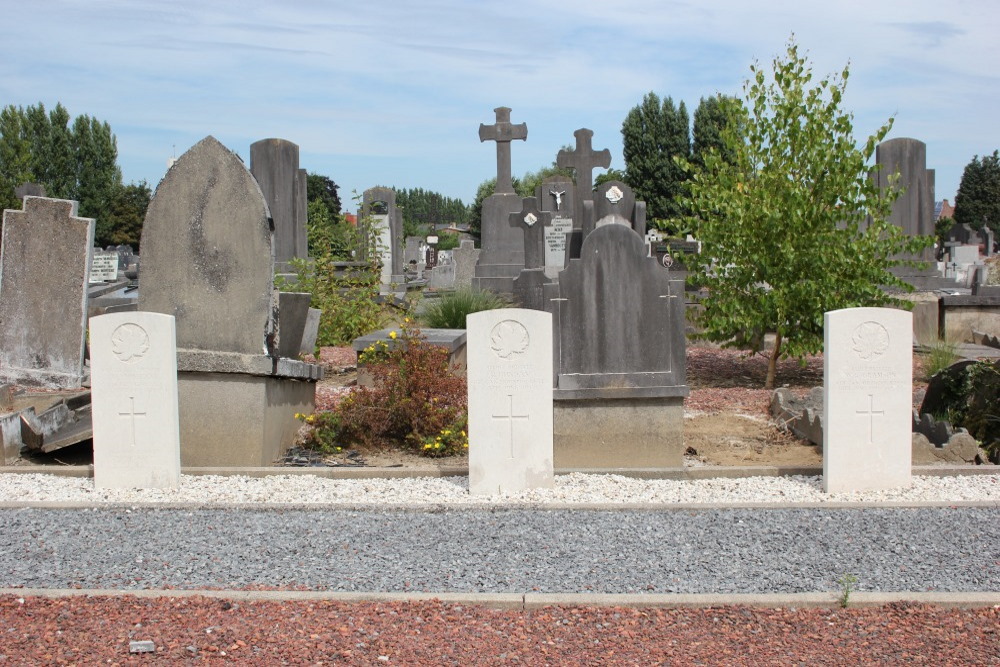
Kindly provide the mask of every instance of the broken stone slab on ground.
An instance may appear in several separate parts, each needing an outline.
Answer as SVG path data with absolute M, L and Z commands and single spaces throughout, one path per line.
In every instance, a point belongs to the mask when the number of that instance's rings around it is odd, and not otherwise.
M 36 452 L 49 453 L 92 438 L 92 427 L 90 405 L 90 391 L 86 389 L 56 392 L 29 392 L 11 385 L 3 385 L 0 389 L 0 433 L 2 437 L 2 459 L 5 466 L 19 459 L 22 449 Z

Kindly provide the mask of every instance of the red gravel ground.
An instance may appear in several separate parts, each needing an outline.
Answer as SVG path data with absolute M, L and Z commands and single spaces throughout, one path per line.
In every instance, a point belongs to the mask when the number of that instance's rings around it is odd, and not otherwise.
M 777 610 L 736 607 L 701 609 L 650 609 L 551 607 L 526 611 L 508 611 L 440 603 L 233 602 L 202 597 L 143 599 L 131 597 L 20 598 L 0 595 L 0 663 L 22 665 L 164 664 L 229 663 L 246 665 L 391 664 L 420 665 L 593 665 L 597 664 L 750 665 L 918 664 L 923 665 L 1000 665 L 1000 609 L 954 610 L 899 603 L 875 609 L 819 609 Z M 129 655 L 129 641 L 152 640 L 156 653 Z

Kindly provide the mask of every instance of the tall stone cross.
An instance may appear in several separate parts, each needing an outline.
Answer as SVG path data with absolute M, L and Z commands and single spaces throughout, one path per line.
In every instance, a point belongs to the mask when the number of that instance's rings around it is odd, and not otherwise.
M 479 135 L 481 142 L 492 140 L 497 142 L 497 178 L 495 194 L 511 194 L 515 192 L 512 183 L 510 142 L 514 140 L 527 140 L 527 127 L 525 122 L 517 125 L 510 123 L 511 108 L 499 107 L 494 110 L 496 115 L 496 124 L 488 126 L 481 123 L 479 130 Z
M 523 204 L 521 212 L 509 214 L 509 223 L 511 227 L 523 229 L 524 235 L 524 269 L 539 269 L 544 267 L 545 263 L 544 253 L 545 245 L 544 229 L 551 224 L 552 211 L 538 211 L 538 201 L 533 197 L 523 198 Z
M 593 151 L 592 146 L 593 130 L 582 128 L 573 132 L 576 139 L 576 149 L 572 151 L 560 150 L 557 156 L 557 167 L 571 168 L 575 171 L 576 187 L 576 211 L 582 212 L 582 201 L 592 200 L 593 186 L 593 169 L 597 167 L 609 168 L 611 163 L 611 154 L 609 150 Z

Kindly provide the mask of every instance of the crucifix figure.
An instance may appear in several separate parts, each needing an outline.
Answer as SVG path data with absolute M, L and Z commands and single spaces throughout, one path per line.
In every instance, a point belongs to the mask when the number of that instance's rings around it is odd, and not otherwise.
M 488 126 L 481 123 L 479 130 L 479 135 L 481 142 L 492 140 L 497 142 L 497 176 L 495 194 L 511 194 L 515 192 L 512 184 L 510 143 L 514 140 L 527 140 L 527 130 L 526 123 L 516 124 L 510 123 L 511 108 L 499 107 L 494 110 L 496 115 L 496 124 Z
M 545 244 L 544 227 L 551 225 L 552 213 L 547 211 L 538 211 L 537 201 L 534 197 L 523 198 L 523 204 L 521 212 L 509 214 L 509 223 L 511 227 L 523 229 L 524 235 L 524 269 L 539 269 L 544 267 L 544 252 Z
M 860 415 L 865 415 L 869 417 L 869 425 L 868 444 L 873 444 L 873 440 L 874 420 L 875 416 L 884 416 L 884 410 L 874 411 L 874 398 L 873 394 L 868 394 L 869 402 L 868 410 L 856 410 L 856 413 Z
M 129 396 L 130 407 L 128 411 L 121 411 L 117 414 L 121 416 L 130 418 L 131 424 L 130 423 L 131 433 L 131 443 L 134 447 L 136 444 L 136 429 L 135 418 L 141 416 L 146 416 L 146 412 L 137 412 L 135 408 L 135 400 L 134 396 Z
M 549 192 L 550 195 L 554 196 L 556 205 L 556 211 L 559 211 L 561 209 L 562 197 L 566 191 L 555 191 L 554 189 L 550 189 Z
M 493 414 L 492 418 L 498 420 L 506 420 L 509 433 L 510 459 L 515 459 L 514 420 L 529 420 L 529 414 L 518 415 L 514 414 L 513 405 L 513 395 L 508 393 L 508 408 L 505 414 Z
M 592 141 L 593 131 L 582 127 L 574 132 L 576 139 L 576 149 L 572 151 L 560 150 L 557 156 L 557 166 L 571 168 L 575 171 L 577 212 L 582 211 L 582 201 L 592 200 L 593 186 L 593 168 L 598 167 L 609 168 L 611 163 L 611 155 L 609 150 L 596 151 L 592 150 Z

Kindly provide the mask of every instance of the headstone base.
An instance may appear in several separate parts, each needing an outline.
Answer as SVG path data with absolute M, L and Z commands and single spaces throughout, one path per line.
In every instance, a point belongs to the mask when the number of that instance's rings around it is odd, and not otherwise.
M 233 373 L 178 372 L 181 455 L 181 464 L 185 467 L 254 467 L 269 466 L 294 444 L 294 438 L 302 423 L 294 418 L 295 413 L 309 414 L 315 410 L 315 385 L 313 381 Z
M 683 466 L 683 425 L 684 413 L 682 396 L 653 398 L 561 400 L 554 401 L 554 467 L 562 469 L 666 468 Z

